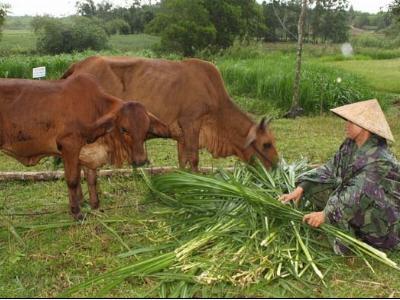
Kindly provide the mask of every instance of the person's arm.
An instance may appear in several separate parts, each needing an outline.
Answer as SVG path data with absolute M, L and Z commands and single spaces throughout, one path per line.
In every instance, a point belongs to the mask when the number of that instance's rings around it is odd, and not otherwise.
M 311 170 L 301 175 L 297 180 L 298 186 L 302 188 L 305 194 L 311 195 L 333 187 L 336 182 L 335 175 L 335 171 L 336 167 L 334 162 L 335 158 L 333 158 L 322 166 Z
M 284 202 L 293 201 L 298 202 L 303 195 L 306 194 L 311 195 L 336 186 L 337 182 L 336 174 L 340 164 L 342 163 L 342 157 L 347 157 L 351 153 L 354 142 L 347 138 L 342 144 L 332 159 L 322 166 L 311 170 L 303 174 L 297 179 L 296 184 L 297 188 L 291 193 L 282 195 L 279 199 Z
M 319 168 L 313 169 L 305 173 L 298 178 L 297 182 L 298 184 L 296 188 L 293 192 L 280 196 L 279 200 L 285 203 L 291 201 L 298 203 L 303 195 L 305 193 L 309 194 L 313 194 L 324 190 L 329 188 L 333 186 L 333 182 L 331 179 L 333 176 L 333 167 L 334 169 L 333 159 L 327 163 Z

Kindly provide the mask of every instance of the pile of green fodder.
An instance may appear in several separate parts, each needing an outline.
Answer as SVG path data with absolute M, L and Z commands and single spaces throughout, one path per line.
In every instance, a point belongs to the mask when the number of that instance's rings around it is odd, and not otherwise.
M 292 103 L 293 87 L 295 64 L 295 56 L 290 54 L 274 53 L 252 59 L 237 60 L 228 58 L 221 59 L 217 64 L 222 74 L 228 90 L 233 97 L 237 96 L 242 97 L 246 96 L 249 98 L 264 102 L 267 108 L 272 105 L 283 113 L 289 110 Z M 342 71 L 315 61 L 316 60 L 307 60 L 303 63 L 302 72 L 300 105 L 304 108 L 306 113 L 313 114 L 327 111 L 331 108 L 361 100 L 373 98 L 375 94 L 363 79 L 349 72 Z
M 79 284 L 66 291 L 62 296 L 69 296 L 88 288 L 98 290 L 97 296 L 103 296 L 130 277 L 142 277 L 150 276 L 159 280 L 162 287 L 162 282 L 169 282 L 169 293 L 164 291 L 163 295 L 174 297 L 192 297 L 205 285 L 222 284 L 243 287 L 262 281 L 266 284 L 279 279 L 283 280 L 290 279 L 310 283 L 323 282 L 332 265 L 335 256 L 325 235 L 331 239 L 338 238 L 346 245 L 371 268 L 370 260 L 377 260 L 396 270 L 400 270 L 397 264 L 391 260 L 383 253 L 326 223 L 320 229 L 314 229 L 302 223 L 303 211 L 292 206 L 283 204 L 277 200 L 278 195 L 293 189 L 298 175 L 307 169 L 305 162 L 289 165 L 283 161 L 276 170 L 268 172 L 259 164 L 254 167 L 241 164 L 237 165 L 232 174 L 221 170 L 211 176 L 179 172 L 158 176 L 151 179 L 144 175 L 145 179 L 155 197 L 164 205 L 153 213 L 162 218 L 162 222 L 169 225 L 169 234 L 165 241 L 158 244 L 153 248 L 135 249 L 122 257 L 153 251 L 153 257 L 139 258 L 135 261 Z

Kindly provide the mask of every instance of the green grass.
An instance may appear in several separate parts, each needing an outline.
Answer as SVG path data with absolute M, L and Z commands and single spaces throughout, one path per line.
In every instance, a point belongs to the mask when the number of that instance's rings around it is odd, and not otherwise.
M 400 84 L 399 86 L 400 78 L 400 59 L 399 59 L 377 60 L 355 60 L 339 61 L 330 63 L 328 64 L 334 67 L 339 68 L 347 72 L 348 71 L 358 74 L 364 78 L 365 78 L 368 85 L 375 90 L 379 91 L 395 93 L 400 95 Z
M 133 176 L 129 178 L 115 177 L 108 179 L 100 179 L 102 213 L 95 215 L 88 214 L 85 224 L 74 224 L 68 212 L 68 196 L 66 184 L 62 181 L 33 183 L 29 182 L 0 182 L 0 297 L 55 297 L 67 288 L 110 270 L 138 260 L 133 256 L 122 258 L 117 255 L 127 252 L 126 245 L 132 250 L 172 242 L 171 225 L 162 216 L 152 213 L 162 207 L 155 199 L 147 196 L 147 188 L 141 180 Z M 267 285 L 263 280 L 248 287 L 239 287 L 221 283 L 201 286 L 195 293 L 195 297 L 338 297 L 400 297 L 400 275 L 379 264 L 373 264 L 376 274 L 371 273 L 361 261 L 338 258 L 331 261 L 332 269 L 326 279 L 326 285 L 281 279 Z M 292 45 L 265 45 L 265 48 L 231 53 L 233 58 L 217 59 L 218 66 L 228 69 L 235 65 L 242 65 L 244 70 L 248 69 L 248 84 L 241 89 L 235 85 L 243 83 L 227 78 L 228 88 L 241 107 L 258 115 L 265 114 L 280 115 L 281 109 L 270 103 L 275 100 L 259 82 L 271 80 L 272 88 L 276 78 L 287 76 L 289 82 L 293 76 L 289 74 L 294 63 Z M 323 163 L 333 155 L 344 138 L 344 122 L 335 116 L 324 114 L 316 117 L 307 117 L 294 120 L 277 119 L 271 124 L 276 136 L 279 153 L 290 162 L 306 157 L 312 163 Z M 372 92 L 400 94 L 397 86 L 399 61 L 394 59 L 374 61 L 369 58 L 342 61 L 336 58 L 338 47 L 319 46 L 311 47 L 307 45 L 306 65 L 305 70 L 311 75 L 306 83 L 310 85 L 315 75 L 322 74 L 330 81 L 338 76 Z M 3 57 L 0 62 L 0 77 L 14 75 L 29 78 L 32 66 L 47 64 L 52 78 L 58 78 L 69 64 L 95 53 L 87 52 L 82 54 L 38 57 L 12 56 Z M 165 297 L 172 283 L 161 286 L 159 277 L 130 278 L 111 292 L 110 297 Z M 177 166 L 176 143 L 172 141 L 154 140 L 148 143 L 149 158 L 154 166 Z M 114 50 L 103 53 L 114 55 L 119 55 L 128 49 L 132 56 L 141 44 L 143 48 L 156 41 L 142 36 L 142 41 L 134 41 L 134 37 L 114 36 L 111 41 L 122 50 Z M 38 166 L 26 168 L 8 156 L 0 153 L 0 171 L 12 171 L 53 170 L 52 159 L 43 160 Z M 399 107 L 387 104 L 387 116 L 396 140 L 400 141 Z M 200 159 L 200 166 L 232 166 L 236 158 L 214 159 L 203 150 Z M 21 42 L 21 49 L 28 49 L 28 42 L 11 36 L 9 31 L 10 36 L 0 42 L 0 47 L 6 48 Z M 400 143 L 396 143 L 391 146 L 393 151 L 400 158 Z M 155 252 L 137 254 L 139 258 L 152 257 Z M 90 289 L 77 296 L 84 297 L 94 296 Z M 391 253 L 390 258 L 400 262 L 400 253 Z M 282 84 L 280 93 L 290 93 L 289 88 Z M 90 208 L 86 205 L 83 212 L 90 213 Z M 84 184 L 84 194 L 87 199 L 87 189 Z M 145 50 L 144 55 L 155 55 Z M 324 58 L 328 54 L 332 59 Z
M 79 225 L 62 225 L 72 220 L 68 213 L 67 189 L 64 181 L 42 183 L 0 182 L 0 206 L 1 226 L 7 219 L 7 224 L 11 223 L 22 240 L 23 244 L 8 230 L 0 228 L 0 283 L 0 297 L 54 297 L 68 287 L 109 270 L 136 261 L 135 257 L 118 258 L 118 254 L 125 253 L 126 249 L 116 236 L 104 227 L 101 223 L 123 220 L 123 222 L 107 223 L 131 249 L 160 245 L 170 240 L 169 233 L 171 224 L 151 212 L 161 208 L 158 203 L 145 197 L 147 189 L 141 180 L 133 178 L 123 178 L 100 179 L 101 195 L 101 207 L 106 211 L 100 216 L 88 215 L 89 224 Z M 269 285 L 262 282 L 243 288 L 222 284 L 206 285 L 195 294 L 199 297 L 388 297 L 393 293 L 400 297 L 400 274 L 388 272 L 386 268 L 377 264 L 372 265 L 377 273 L 372 275 L 359 261 L 353 264 L 351 260 L 343 260 L 332 261 L 332 269 L 326 281 L 327 287 L 320 285 L 309 285 L 290 280 L 280 280 Z M 335 152 L 344 136 L 343 121 L 333 116 L 318 117 L 293 120 L 276 120 L 272 125 L 278 139 L 277 143 L 281 154 L 290 161 L 298 160 L 301 156 L 308 157 L 312 163 L 323 163 Z M 149 277 L 148 279 L 129 279 L 111 293 L 112 297 L 161 297 L 158 278 Z M 154 165 L 176 165 L 175 143 L 153 140 L 149 146 L 149 153 Z M 400 141 L 400 125 L 397 121 L 398 111 L 394 110 L 389 113 L 389 120 L 396 139 Z M 25 169 L 11 158 L 2 156 L 0 162 L 2 170 Z M 221 166 L 232 165 L 234 160 L 211 160 L 208 154 L 203 154 L 201 158 L 202 165 L 217 164 Z M 399 144 L 395 144 L 393 150 L 399 157 L 400 153 Z M 391 253 L 392 260 L 400 261 L 400 255 Z M 90 289 L 81 297 L 93 295 Z M 139 257 L 151 257 L 152 252 Z M 45 228 L 58 224 L 62 224 L 55 228 Z M 50 166 L 42 165 L 41 169 L 46 169 Z M 86 186 L 84 186 L 85 197 L 87 198 Z M 86 206 L 86 213 L 91 210 Z M 31 280 L 38 277 L 42 280 Z
M 28 54 L 36 52 L 36 42 L 37 38 L 31 30 L 9 30 L 3 30 L 0 42 L 0 54 L 5 55 Z M 139 51 L 145 49 L 149 49 L 160 41 L 159 37 L 143 34 L 134 34 L 130 35 L 113 35 L 109 37 L 109 46 L 111 51 L 128 52 Z
M 32 31 L 26 30 L 4 30 L 0 42 L 0 53 L 4 55 L 26 53 L 30 53 L 36 51 L 36 37 Z
M 136 34 L 134 35 L 115 35 L 111 36 L 109 42 L 111 47 L 116 50 L 123 52 L 130 51 L 136 51 L 144 49 L 148 49 L 160 41 L 160 37 L 152 36 L 145 34 Z
M 271 106 L 282 113 L 288 111 L 291 106 L 294 75 L 295 56 L 279 53 L 275 53 L 252 59 L 245 59 L 239 60 L 228 58 L 217 61 L 217 65 L 220 69 L 228 89 L 231 95 L 246 96 L 264 102 L 267 106 Z M 332 67 L 319 63 L 317 59 L 304 60 L 302 71 L 301 92 L 300 102 L 302 106 L 307 114 L 316 114 L 327 111 L 328 109 L 360 100 L 374 97 L 374 92 L 369 88 L 361 77 L 349 72 L 344 72 Z

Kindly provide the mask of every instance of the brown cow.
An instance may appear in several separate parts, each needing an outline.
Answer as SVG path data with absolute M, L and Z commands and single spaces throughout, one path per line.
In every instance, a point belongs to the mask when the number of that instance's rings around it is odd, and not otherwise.
M 235 155 L 247 162 L 255 155 L 261 160 L 266 167 L 270 167 L 276 163 L 277 159 L 274 137 L 268 127 L 268 122 L 263 121 L 259 124 L 255 123 L 232 102 L 226 90 L 221 76 L 215 66 L 210 63 L 195 59 L 191 59 L 178 62 L 156 59 L 152 59 L 121 57 L 106 57 L 94 56 L 72 65 L 61 78 L 66 78 L 72 75 L 87 73 L 94 75 L 106 92 L 125 100 L 133 98 L 143 103 L 148 110 L 169 126 L 172 136 L 178 143 L 178 154 L 180 167 L 184 167 L 189 163 L 192 169 L 197 169 L 199 149 L 205 147 L 216 157 L 224 157 Z
M 61 156 L 64 162 L 65 176 L 69 192 L 69 200 L 71 212 L 76 219 L 81 219 L 80 206 L 82 199 L 82 192 L 80 184 L 80 165 L 96 168 L 107 161 L 120 165 L 124 159 L 135 165 L 143 165 L 147 160 L 147 155 L 143 145 L 148 134 L 161 135 L 168 135 L 168 128 L 153 116 L 149 115 L 142 104 L 130 101 L 126 102 L 103 92 L 91 75 L 80 75 L 66 80 L 54 81 L 37 81 L 17 79 L 0 79 L 0 149 L 27 166 L 36 165 L 44 156 Z M 99 160 L 97 156 L 88 155 L 93 147 L 103 149 L 106 154 L 106 160 Z M 91 199 L 92 208 L 98 208 L 98 197 Z M 97 140 L 96 144 L 88 144 Z

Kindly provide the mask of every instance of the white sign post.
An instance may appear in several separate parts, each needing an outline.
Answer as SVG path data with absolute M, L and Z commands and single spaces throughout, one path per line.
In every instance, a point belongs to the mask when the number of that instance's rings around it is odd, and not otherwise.
M 46 67 L 42 66 L 44 67 L 40 67 L 34 68 L 32 70 L 32 75 L 33 79 L 38 79 L 36 78 L 40 79 L 44 77 L 46 77 Z

